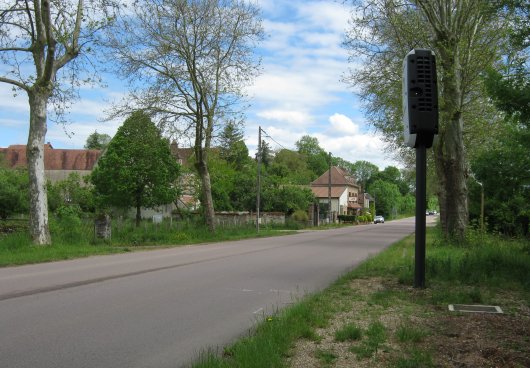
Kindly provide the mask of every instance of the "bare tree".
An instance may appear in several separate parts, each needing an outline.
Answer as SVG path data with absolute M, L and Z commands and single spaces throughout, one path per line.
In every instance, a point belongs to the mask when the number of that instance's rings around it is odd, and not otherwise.
M 133 13 L 122 18 L 117 29 L 113 31 L 110 46 L 114 53 L 113 57 L 119 62 L 122 75 L 128 79 L 132 88 L 126 102 L 113 111 L 117 115 L 139 107 L 157 116 L 163 128 L 175 135 L 187 135 L 194 140 L 195 166 L 201 180 L 202 192 L 201 199 L 207 225 L 211 231 L 215 231 L 214 216 L 214 205 L 212 200 L 210 178 L 207 161 L 214 130 L 222 121 L 237 112 L 243 89 L 259 71 L 259 63 L 253 52 L 253 48 L 262 37 L 263 32 L 258 7 L 245 1 L 231 0 L 144 0 L 136 3 Z
M 467 188 L 466 181 L 468 174 L 468 151 L 474 141 L 486 131 L 491 121 L 485 119 L 489 104 L 483 93 L 480 74 L 499 58 L 504 38 L 502 20 L 487 0 L 368 0 L 354 2 L 356 6 L 351 28 L 345 43 L 353 58 L 361 57 L 364 63 L 350 73 L 346 79 L 350 83 L 361 87 L 361 95 L 366 103 L 367 111 L 374 125 L 385 134 L 386 139 L 394 148 L 403 149 L 401 99 L 401 67 L 404 56 L 413 48 L 429 48 L 434 50 L 437 56 L 439 76 L 440 106 L 440 118 L 439 141 L 434 147 L 434 160 L 439 183 L 438 197 L 441 209 L 441 224 L 446 235 L 463 238 L 468 219 Z
M 82 62 L 77 63 L 73 62 L 94 38 L 98 30 L 107 25 L 112 19 L 107 12 L 110 4 L 104 0 L 99 2 L 78 0 L 13 0 L 3 1 L 0 7 L 0 59 L 4 66 L 0 75 L 0 81 L 12 85 L 15 92 L 20 89 L 28 94 L 30 113 L 30 121 L 27 147 L 28 169 L 30 181 L 30 217 L 29 228 L 34 243 L 41 245 L 51 244 L 51 239 L 48 224 L 48 210 L 44 171 L 44 145 L 47 128 L 48 101 L 56 99 L 58 110 L 63 109 L 65 99 L 72 96 L 72 89 L 67 87 L 73 87 L 81 72 Z

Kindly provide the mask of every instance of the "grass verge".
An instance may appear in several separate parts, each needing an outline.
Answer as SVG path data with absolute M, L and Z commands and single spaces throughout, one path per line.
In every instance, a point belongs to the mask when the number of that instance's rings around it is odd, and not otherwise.
M 530 248 L 527 241 L 508 240 L 471 232 L 466 246 L 453 246 L 444 242 L 436 229 L 429 229 L 427 243 L 427 289 L 412 289 L 414 238 L 409 237 L 395 244 L 379 255 L 367 261 L 322 292 L 308 296 L 290 308 L 284 309 L 257 326 L 254 332 L 224 350 L 223 355 L 207 351 L 193 364 L 193 368 L 226 367 L 404 367 L 525 367 L 530 366 Z M 448 311 L 447 303 L 501 305 L 505 315 L 455 314 Z
M 272 228 L 262 227 L 258 235 L 254 226 L 232 227 L 219 227 L 213 234 L 203 225 L 194 222 L 182 223 L 176 223 L 164 222 L 160 224 L 145 222 L 137 228 L 132 221 L 117 221 L 112 224 L 112 237 L 109 241 L 95 240 L 93 223 L 75 218 L 67 218 L 60 220 L 52 220 L 50 226 L 53 244 L 49 246 L 33 246 L 27 231 L 15 231 L 10 234 L 0 234 L 0 267 L 63 260 L 97 255 L 121 253 L 141 250 L 162 248 L 194 244 L 272 236 L 287 235 L 293 233 L 282 228 Z

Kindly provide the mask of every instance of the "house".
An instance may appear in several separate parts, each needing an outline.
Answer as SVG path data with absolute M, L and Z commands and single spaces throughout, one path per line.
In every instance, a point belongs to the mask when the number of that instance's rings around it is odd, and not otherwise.
M 72 173 L 76 172 L 82 177 L 90 174 L 94 166 L 101 155 L 101 150 L 73 149 L 55 149 L 50 143 L 44 144 L 44 162 L 46 178 L 53 183 L 64 180 Z M 0 156 L 3 163 L 9 168 L 27 167 L 26 145 L 11 145 L 6 148 L 0 148 Z
M 70 174 L 75 172 L 79 174 L 81 178 L 90 174 L 104 151 L 98 150 L 76 149 L 56 149 L 48 142 L 44 147 L 44 156 L 45 176 L 50 182 L 55 183 L 67 179 Z M 11 145 L 6 148 L 0 148 L 0 163 L 12 169 L 18 168 L 27 167 L 27 162 L 26 145 Z M 179 208 L 185 208 L 189 210 L 194 210 L 198 208 L 199 204 L 194 195 L 193 174 L 188 173 L 184 173 L 180 180 L 179 184 L 183 188 L 183 192 L 180 198 L 176 201 Z M 179 164 L 186 166 L 190 158 L 193 154 L 193 148 L 180 148 L 173 142 L 170 147 L 171 152 Z M 163 213 L 163 216 L 169 216 L 176 207 L 174 203 L 172 203 L 153 209 L 145 209 L 142 213 L 142 217 L 146 218 L 150 218 L 155 214 Z
M 331 221 L 334 222 L 338 215 L 351 215 L 358 214 L 366 203 L 364 194 L 362 193 L 361 186 L 357 184 L 355 178 L 339 167 L 332 166 L 331 168 L 311 183 L 311 189 L 319 204 L 319 209 L 320 219 L 323 220 L 330 217 L 329 210 L 329 199 L 331 199 Z

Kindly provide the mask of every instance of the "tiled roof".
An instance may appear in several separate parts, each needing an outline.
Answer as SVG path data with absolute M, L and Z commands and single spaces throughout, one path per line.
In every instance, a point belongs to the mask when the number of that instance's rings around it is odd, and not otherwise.
M 96 162 L 101 154 L 101 150 L 71 149 L 54 149 L 50 144 L 46 144 L 44 148 L 44 162 L 46 170 L 92 170 Z M 23 167 L 27 166 L 26 145 L 11 145 L 6 148 L 0 148 L 0 154 L 4 157 L 4 161 L 7 166 L 11 168 Z
M 330 170 L 331 170 L 331 185 L 342 185 L 359 186 L 356 182 L 354 177 L 349 175 L 346 171 L 338 167 L 332 166 Z M 319 186 L 328 185 L 329 181 L 329 170 L 310 184 L 313 186 Z
M 328 187 L 311 187 L 311 189 L 316 198 L 328 198 Z M 339 198 L 344 192 L 348 188 L 344 187 L 331 187 L 331 197 L 334 198 Z

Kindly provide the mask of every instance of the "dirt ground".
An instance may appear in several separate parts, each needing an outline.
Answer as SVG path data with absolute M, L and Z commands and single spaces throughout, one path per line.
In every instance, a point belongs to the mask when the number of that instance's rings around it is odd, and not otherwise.
M 316 330 L 318 339 L 298 341 L 288 360 L 291 367 L 296 368 L 339 367 L 402 367 L 495 368 L 505 367 L 512 368 L 530 368 L 530 309 L 525 301 L 515 299 L 511 293 L 507 291 L 495 296 L 505 314 L 465 313 L 449 312 L 448 308 L 418 301 L 429 300 L 429 290 L 417 290 L 391 281 L 378 278 L 352 280 L 350 287 L 361 297 L 351 298 L 351 304 L 338 313 L 326 328 Z M 369 357 L 359 357 L 355 347 L 362 345 L 362 341 L 339 342 L 335 340 L 335 332 L 346 324 L 353 323 L 365 330 L 372 321 L 379 321 L 385 326 L 387 338 L 378 350 Z M 396 330 L 404 325 L 414 327 L 425 331 L 425 336 L 413 343 L 400 341 L 396 336 Z M 373 298 L 374 293 L 389 295 L 391 300 L 385 303 Z

